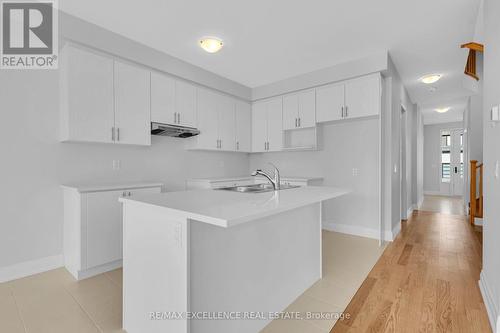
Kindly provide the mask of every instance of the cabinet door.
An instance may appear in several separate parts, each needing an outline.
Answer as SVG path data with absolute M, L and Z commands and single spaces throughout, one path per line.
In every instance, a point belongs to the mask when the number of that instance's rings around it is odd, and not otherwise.
M 307 91 L 303 91 L 298 94 L 298 109 L 299 127 L 301 128 L 316 127 L 316 98 L 314 90 L 309 90 Z
M 87 241 L 84 245 L 87 249 L 87 269 L 100 265 L 112 262 L 116 260 L 122 259 L 122 207 L 118 200 L 124 191 L 112 191 L 108 192 L 87 193 Z
M 283 130 L 295 129 L 298 127 L 299 109 L 299 94 L 290 94 L 292 95 L 287 95 L 283 97 Z
M 266 151 L 267 139 L 267 108 L 265 102 L 257 102 L 252 105 L 252 152 L 262 152 Z
M 342 119 L 342 108 L 344 105 L 344 84 L 333 84 L 316 89 L 316 122 L 324 122 Z
M 380 75 L 373 75 L 346 82 L 345 91 L 345 104 L 347 107 L 347 118 L 353 118 L 376 115 L 380 114 L 381 100 L 381 96 Z
M 113 73 L 113 59 L 91 52 L 70 46 L 66 46 L 63 52 L 63 60 L 61 66 L 61 140 L 112 143 L 112 131 L 114 126 Z
M 175 86 L 175 91 L 176 99 L 175 108 L 178 113 L 178 124 L 182 126 L 191 127 L 196 127 L 197 88 L 195 86 L 183 81 L 176 81 Z
M 173 78 L 155 72 L 151 72 L 151 121 L 154 122 L 169 124 L 174 124 L 175 122 L 175 81 Z
M 218 98 L 218 121 L 219 145 L 219 149 L 230 151 L 234 151 L 236 147 L 235 146 L 235 104 L 233 99 L 226 96 L 220 95 Z
M 250 104 L 242 101 L 236 101 L 235 111 L 235 115 L 236 143 L 236 150 L 243 152 L 251 152 L 251 141 L 252 117 L 251 108 Z
M 198 89 L 198 101 L 197 106 L 198 112 L 198 129 L 200 130 L 200 134 L 196 137 L 198 149 L 218 149 L 218 112 L 217 108 L 218 98 L 217 94 L 206 89 Z
M 132 65 L 115 61 L 115 118 L 116 136 L 115 142 L 121 144 L 151 145 L 150 119 L 150 73 L 145 69 Z
M 268 135 L 268 151 L 281 151 L 283 146 L 282 109 L 282 98 L 278 97 L 267 102 L 267 115 L 268 123 L 267 127 Z

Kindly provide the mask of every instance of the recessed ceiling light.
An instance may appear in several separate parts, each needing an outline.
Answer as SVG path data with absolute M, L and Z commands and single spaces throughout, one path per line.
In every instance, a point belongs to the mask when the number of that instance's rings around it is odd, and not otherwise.
M 200 47 L 209 53 L 215 53 L 219 51 L 223 46 L 223 41 L 218 38 L 214 37 L 204 37 L 206 38 L 202 38 L 199 42 Z
M 431 84 L 436 82 L 440 79 L 442 75 L 440 74 L 428 74 L 430 75 L 426 75 L 421 78 L 420 77 L 420 81 L 426 84 Z
M 447 108 L 436 108 L 435 111 L 439 113 L 445 113 L 449 111 L 450 109 L 450 107 L 445 107 Z

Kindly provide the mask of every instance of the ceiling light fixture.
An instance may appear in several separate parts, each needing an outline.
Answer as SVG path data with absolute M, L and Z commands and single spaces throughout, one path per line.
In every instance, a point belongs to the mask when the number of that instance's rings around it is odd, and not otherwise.
M 447 108 L 436 108 L 435 111 L 439 113 L 445 113 L 449 111 L 450 109 L 450 107 L 445 107 Z
M 440 74 L 428 74 L 430 75 L 426 75 L 420 78 L 420 81 L 426 84 L 431 84 L 436 82 L 440 79 L 442 75 Z
M 223 45 L 223 41 L 221 39 L 214 37 L 203 37 L 199 42 L 200 47 L 209 53 L 215 53 L 222 49 Z

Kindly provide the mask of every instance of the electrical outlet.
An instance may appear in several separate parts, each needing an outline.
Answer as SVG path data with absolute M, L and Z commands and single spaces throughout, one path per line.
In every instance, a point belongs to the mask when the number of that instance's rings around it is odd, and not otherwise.
M 120 170 L 121 166 L 121 161 L 119 160 L 113 160 L 113 165 L 112 163 L 113 169 L 114 170 Z

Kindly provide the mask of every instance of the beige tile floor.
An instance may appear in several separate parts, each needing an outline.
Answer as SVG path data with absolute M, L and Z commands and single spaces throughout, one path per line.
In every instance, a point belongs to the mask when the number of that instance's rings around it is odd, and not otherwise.
M 462 197 L 454 197 L 431 195 L 425 195 L 422 205 L 419 208 L 419 210 L 437 212 L 445 214 L 458 215 L 464 215 L 465 213 L 463 204 Z
M 63 267 L 55 270 L 0 284 L 0 332 L 17 333 L 72 333 L 125 332 L 121 329 L 122 301 L 122 270 L 120 269 L 77 282 Z M 325 231 L 323 235 L 323 278 L 296 299 L 286 310 L 296 312 L 341 312 L 347 305 L 366 276 L 378 259 L 382 252 L 375 240 Z M 261 332 L 270 333 L 294 332 L 313 333 L 329 332 L 336 320 L 275 320 Z

